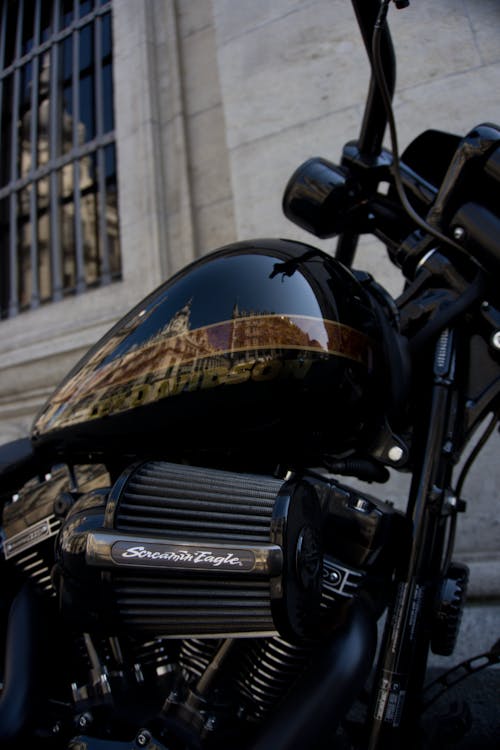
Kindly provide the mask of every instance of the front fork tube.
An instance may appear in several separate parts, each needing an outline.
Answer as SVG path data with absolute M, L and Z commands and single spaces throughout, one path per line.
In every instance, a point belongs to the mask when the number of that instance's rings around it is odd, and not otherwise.
M 375 679 L 374 699 L 368 720 L 369 737 L 368 750 L 387 750 L 414 746 L 430 641 L 430 618 L 436 582 L 442 573 L 443 549 L 446 535 L 443 508 L 445 492 L 451 480 L 452 456 L 450 445 L 455 417 L 454 399 L 455 367 L 454 333 L 447 330 L 441 336 L 435 350 L 431 403 L 426 435 L 422 437 L 424 448 L 413 476 L 407 513 L 411 535 L 408 555 L 396 577 L 393 601 L 388 613 Z

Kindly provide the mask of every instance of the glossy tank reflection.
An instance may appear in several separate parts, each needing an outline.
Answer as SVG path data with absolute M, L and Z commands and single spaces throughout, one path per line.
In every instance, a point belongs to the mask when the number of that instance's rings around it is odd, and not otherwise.
M 376 352 L 376 326 L 371 301 L 353 275 L 327 255 L 309 246 L 283 240 L 262 240 L 228 246 L 193 263 L 154 292 L 126 316 L 88 353 L 51 397 L 37 419 L 32 434 L 39 444 L 57 443 L 62 451 L 87 450 L 87 443 L 100 453 L 160 445 L 168 453 L 183 445 L 198 452 L 238 453 L 274 444 L 276 440 L 300 443 L 300 423 L 314 426 L 318 442 L 314 450 L 345 448 L 364 425 L 363 411 L 374 375 Z

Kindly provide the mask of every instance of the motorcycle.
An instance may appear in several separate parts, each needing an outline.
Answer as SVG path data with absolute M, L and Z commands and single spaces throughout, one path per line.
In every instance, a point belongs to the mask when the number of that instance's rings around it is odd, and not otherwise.
M 30 437 L 1 447 L 2 549 L 1 636 L 6 652 L 1 664 L 0 745 L 95 750 L 208 750 L 212 747 L 284 750 L 307 747 L 412 748 L 431 742 L 420 722 L 428 694 L 424 687 L 429 652 L 452 655 L 467 589 L 468 568 L 452 559 L 457 518 L 467 508 L 461 494 L 468 469 L 498 422 L 500 403 L 500 296 L 494 280 L 500 261 L 500 218 L 496 199 L 500 181 L 500 127 L 485 122 L 463 136 L 428 130 L 400 155 L 391 103 L 395 79 L 394 53 L 386 17 L 391 0 L 352 1 L 373 71 L 359 138 L 345 145 L 340 165 L 314 157 L 298 168 L 285 189 L 282 208 L 289 219 L 319 238 L 339 237 L 335 256 L 293 240 L 262 239 L 236 243 L 210 253 L 182 270 L 134 308 L 72 370 L 37 416 Z M 396 300 L 369 274 L 353 268 L 358 237 L 368 232 L 383 242 L 406 284 Z M 405 511 L 397 510 L 370 490 L 400 471 L 412 478 Z M 436 686 L 443 691 L 457 679 L 453 671 Z M 480 667 L 498 662 L 498 652 L 492 651 Z M 471 439 L 487 421 L 481 438 L 469 449 Z M 388 126 L 392 151 L 381 145 Z

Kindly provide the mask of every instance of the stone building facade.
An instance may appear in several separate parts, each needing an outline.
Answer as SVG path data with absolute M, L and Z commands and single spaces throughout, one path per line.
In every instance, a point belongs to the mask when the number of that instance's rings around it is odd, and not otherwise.
M 308 156 L 319 155 L 336 161 L 345 142 L 357 137 L 370 72 L 351 6 L 343 0 L 111 0 L 112 46 L 121 269 L 121 279 L 0 320 L 0 439 L 3 443 L 25 434 L 35 414 L 59 380 L 91 344 L 134 304 L 184 264 L 227 242 L 251 237 L 280 236 L 301 239 L 331 251 L 334 243 L 317 241 L 286 221 L 281 212 L 281 196 L 289 176 Z M 500 122 L 500 7 L 497 0 L 413 0 L 407 10 L 390 9 L 390 21 L 399 65 L 395 109 L 402 149 L 419 132 L 431 127 L 464 134 L 480 122 Z M 471 511 L 460 531 L 459 547 L 472 569 L 471 596 L 481 603 L 483 623 L 493 623 L 497 611 L 483 602 L 500 597 L 500 524 L 495 506 L 498 481 L 498 439 L 494 437 L 482 456 L 468 486 Z M 377 243 L 366 238 L 361 244 L 356 266 L 373 272 L 394 294 L 400 290 L 400 279 Z M 402 487 L 397 481 L 384 491 L 397 503 Z

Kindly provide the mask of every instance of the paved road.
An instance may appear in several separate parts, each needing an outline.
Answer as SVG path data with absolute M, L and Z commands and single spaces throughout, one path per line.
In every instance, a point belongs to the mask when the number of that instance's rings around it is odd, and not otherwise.
M 434 729 L 435 737 L 435 747 L 442 749 L 452 747 L 456 750 L 500 750 L 500 668 L 492 667 L 470 676 L 448 691 L 432 706 L 424 717 L 424 726 Z M 470 721 L 470 727 L 465 735 L 460 739 L 450 739 L 447 744 L 435 733 L 447 723 L 446 717 L 452 715 L 462 717 L 464 705 Z M 437 670 L 430 670 L 429 674 L 432 678 L 437 674 Z M 457 724 L 461 721 L 459 717 Z
M 435 704 L 429 713 L 432 719 L 445 714 L 451 704 L 467 703 L 471 718 L 471 728 L 462 740 L 452 744 L 454 750 L 500 750 L 500 665 L 485 669 L 469 676 L 444 694 Z M 453 655 L 448 658 L 430 656 L 428 676 L 429 681 L 463 661 L 490 650 L 500 638 L 500 607 L 498 602 L 471 602 L 465 609 L 456 649 Z

